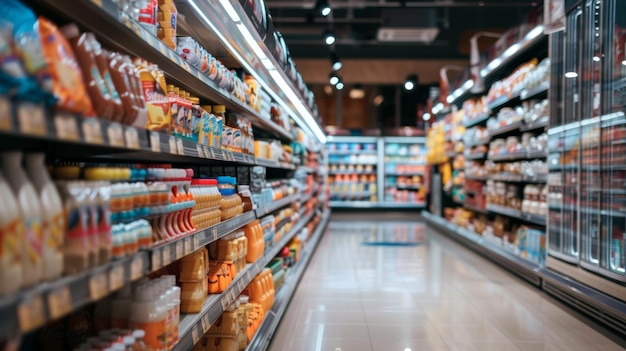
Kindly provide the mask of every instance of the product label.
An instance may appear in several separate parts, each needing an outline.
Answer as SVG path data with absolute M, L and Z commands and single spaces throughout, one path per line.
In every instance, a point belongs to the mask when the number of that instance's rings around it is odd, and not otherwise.
M 109 95 L 109 91 L 108 90 L 105 82 L 98 69 L 96 65 L 92 65 L 91 70 L 92 76 L 102 95 L 105 96 Z
M 74 208 L 69 211 L 68 216 L 67 230 L 66 237 L 69 239 L 73 239 L 84 238 L 88 236 L 88 217 L 84 210 L 80 208 Z
M 144 330 L 145 334 L 144 343 L 151 348 L 156 351 L 163 351 L 167 350 L 166 343 L 167 334 L 166 331 L 166 319 L 156 322 L 150 322 L 146 323 L 136 322 L 131 321 L 129 324 L 130 329 L 134 330 L 139 329 Z
M 166 321 L 167 329 L 167 349 L 171 349 L 173 347 L 174 343 L 174 329 L 178 328 L 177 327 L 175 319 L 174 321 L 175 316 L 175 312 L 173 308 L 172 308 L 168 310 L 167 317 L 167 323 Z
M 42 257 L 43 239 L 41 220 L 39 217 L 31 217 L 25 219 L 25 237 L 27 241 L 27 251 L 26 253 L 29 260 L 33 263 L 38 264 Z
M 106 71 L 103 76 L 108 89 L 111 94 L 112 98 L 117 101 L 121 100 L 120 99 L 120 98 L 112 80 L 110 73 L 111 72 Z
M 56 250 L 60 249 L 60 248 L 63 243 L 63 238 L 65 226 L 65 219 L 63 213 L 59 213 L 49 220 L 44 222 L 44 229 L 46 234 L 46 238 L 45 240 L 47 247 Z
M 21 253 L 20 247 L 21 241 L 24 235 L 24 227 L 20 219 L 16 218 L 5 226 L 4 228 L 0 228 L 0 257 L 5 258 L 12 264 L 20 264 L 20 258 L 21 260 L 20 251 Z

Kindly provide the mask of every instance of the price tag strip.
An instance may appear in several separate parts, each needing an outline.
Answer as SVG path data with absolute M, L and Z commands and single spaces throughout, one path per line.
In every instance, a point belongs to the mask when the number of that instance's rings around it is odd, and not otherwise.
M 132 259 L 130 266 L 130 281 L 134 281 L 140 278 L 144 275 L 144 260 L 142 256 L 138 256 Z
M 38 292 L 24 296 L 17 308 L 17 315 L 21 332 L 25 333 L 44 325 L 45 321 L 45 315 L 43 299 L 42 295 Z
M 90 297 L 93 302 L 100 299 L 109 294 L 109 290 L 108 277 L 105 271 L 104 272 L 96 273 L 91 276 L 88 283 L 89 287 Z
M 100 144 L 100 145 L 104 143 L 100 121 L 95 118 L 88 118 L 83 120 L 82 125 L 82 129 L 84 138 L 86 142 L 94 144 Z
M 54 123 L 57 137 L 62 140 L 77 141 L 80 139 L 77 120 L 74 116 L 68 114 L 60 113 L 54 117 Z
M 125 278 L 125 268 L 123 264 L 118 264 L 112 268 L 109 272 L 109 290 L 112 291 L 118 290 L 124 286 Z
M 150 146 L 152 151 L 154 152 L 161 153 L 160 136 L 158 132 L 157 132 L 152 131 L 151 133 L 150 131 Z
M 110 147 L 111 146 L 123 148 L 125 146 L 124 131 L 121 125 L 117 123 L 111 123 L 107 129 L 107 134 Z
M 21 132 L 27 134 L 42 136 L 46 135 L 46 130 L 45 111 L 43 105 L 39 104 L 25 102 L 19 104 L 17 108 L 17 114 L 19 126 Z
M 70 290 L 68 286 L 63 286 L 59 288 L 49 292 L 47 296 L 48 313 L 51 319 L 57 319 L 64 316 L 72 311 L 72 299 Z
M 133 149 L 140 149 L 139 137 L 139 133 L 137 129 L 132 127 L 127 127 L 126 126 L 124 135 L 126 144 L 127 147 Z

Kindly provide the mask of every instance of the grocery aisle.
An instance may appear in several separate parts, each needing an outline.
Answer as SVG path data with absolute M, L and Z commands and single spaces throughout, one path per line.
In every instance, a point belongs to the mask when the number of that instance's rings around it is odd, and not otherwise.
M 273 339 L 270 351 L 288 350 L 343 351 L 476 350 L 561 350 L 565 351 L 620 350 L 625 349 L 595 329 L 533 287 L 419 222 L 400 215 L 374 215 L 365 213 L 357 215 L 335 214 Z

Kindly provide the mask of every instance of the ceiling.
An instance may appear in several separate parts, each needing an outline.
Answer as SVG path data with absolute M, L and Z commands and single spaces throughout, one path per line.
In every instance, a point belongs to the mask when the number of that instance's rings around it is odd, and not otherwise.
M 379 59 L 456 59 L 469 57 L 469 39 L 475 32 L 483 30 L 502 32 L 521 21 L 541 1 L 515 0 L 329 0 L 333 11 L 330 17 L 323 17 L 315 9 L 315 0 L 266 0 L 266 5 L 272 16 L 275 27 L 283 34 L 293 58 L 327 58 L 330 50 L 323 42 L 323 32 L 331 27 L 337 35 L 337 41 L 333 48 L 341 58 Z M 396 36 L 404 32 L 396 29 L 412 29 L 408 36 L 396 41 L 381 41 L 378 31 L 385 28 L 392 29 L 392 35 Z M 416 42 L 412 39 L 422 35 L 426 37 L 435 34 L 430 42 Z M 486 39 L 481 42 L 481 46 L 488 45 L 493 42 Z

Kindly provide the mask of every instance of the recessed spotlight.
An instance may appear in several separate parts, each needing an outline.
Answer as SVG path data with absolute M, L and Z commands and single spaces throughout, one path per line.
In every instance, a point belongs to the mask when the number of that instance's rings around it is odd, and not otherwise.
M 340 80 L 335 86 L 337 90 L 342 90 L 344 87 L 344 82 L 343 84 Z
M 422 116 L 423 120 L 426 121 L 430 120 L 431 116 L 431 114 L 429 113 L 424 113 Z
M 418 82 L 418 78 L 417 75 L 413 74 L 409 75 L 408 75 L 404 83 L 404 89 L 408 91 L 412 91 L 416 86 Z
M 336 38 L 334 32 L 331 30 L 326 30 L 324 34 L 324 40 L 325 44 L 329 46 L 334 44 L 336 42 Z
M 373 100 L 373 104 L 376 106 L 380 106 L 384 101 L 384 97 L 381 95 L 377 95 Z
M 332 66 L 333 71 L 337 71 L 341 69 L 343 65 L 341 60 L 339 59 L 338 55 L 334 52 L 332 52 L 330 58 Z
M 626 60 L 623 60 L 622 63 L 622 65 L 626 66 Z
M 329 77 L 329 82 L 331 85 L 335 85 L 340 82 L 340 77 L 335 73 L 331 73 Z
M 578 76 L 579 75 L 575 72 L 566 72 L 565 75 L 566 78 L 577 78 Z
M 332 9 L 330 6 L 329 2 L 326 0 L 318 0 L 315 7 L 318 12 L 323 16 L 325 17 L 329 15 L 332 11 Z

